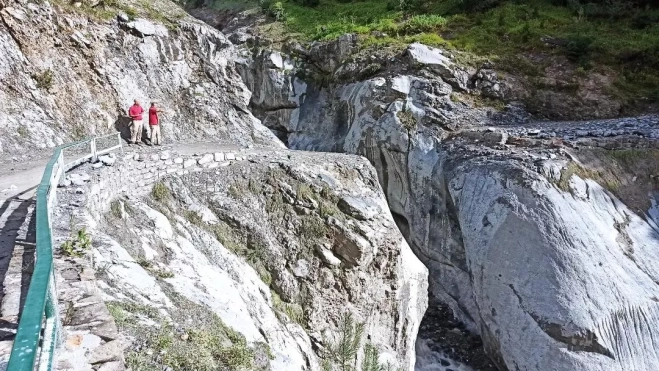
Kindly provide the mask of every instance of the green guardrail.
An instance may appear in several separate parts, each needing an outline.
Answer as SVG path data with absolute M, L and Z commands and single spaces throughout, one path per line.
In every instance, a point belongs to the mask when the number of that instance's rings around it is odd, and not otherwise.
M 53 260 L 51 217 L 52 208 L 56 200 L 56 189 L 60 181 L 61 176 L 69 169 L 88 160 L 95 161 L 98 155 L 122 148 L 121 138 L 119 132 L 108 135 L 89 139 L 61 146 L 56 148 L 45 169 L 36 193 L 36 261 L 7 367 L 7 371 L 21 371 L 52 370 L 55 351 L 59 340 L 60 324 L 55 283 Z M 90 143 L 90 149 L 81 156 L 75 158 L 67 163 L 64 162 L 64 149 Z M 118 143 L 102 150 L 97 150 L 97 142 L 102 139 L 116 137 Z

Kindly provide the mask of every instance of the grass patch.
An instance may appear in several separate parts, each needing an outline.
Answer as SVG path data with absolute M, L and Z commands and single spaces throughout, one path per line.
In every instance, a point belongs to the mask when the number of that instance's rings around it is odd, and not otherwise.
M 248 182 L 248 189 L 252 194 L 257 195 L 261 194 L 263 189 L 262 186 L 257 180 L 250 178 Z
M 319 215 L 323 218 L 325 218 L 338 215 L 341 213 L 335 203 L 332 203 L 328 201 L 322 201 L 319 206 Z
M 316 216 L 311 215 L 307 215 L 302 217 L 302 221 L 300 234 L 306 239 L 320 239 L 326 237 L 328 231 L 327 227 L 322 219 Z
M 169 189 L 163 182 L 160 181 L 155 183 L 152 189 L 151 193 L 151 197 L 155 200 L 159 202 L 164 202 L 168 200 L 173 196 L 171 196 L 171 192 Z
M 249 347 L 244 336 L 224 324 L 219 317 L 207 309 L 193 303 L 177 303 L 177 310 L 184 312 L 186 316 L 194 315 L 196 325 L 186 326 L 181 330 L 177 330 L 157 315 L 151 318 L 161 324 L 158 326 L 140 327 L 138 334 L 144 344 L 143 348 L 138 351 L 131 351 L 127 354 L 126 361 L 128 366 L 136 370 L 160 370 L 164 367 L 176 370 L 199 370 L 203 371 L 220 370 L 241 370 L 251 368 L 255 355 L 255 348 Z M 113 304 L 111 311 L 114 317 L 124 323 L 128 323 L 124 317 L 129 310 L 124 302 Z
M 113 216 L 119 219 L 123 217 L 123 206 L 121 201 L 115 200 L 110 203 L 110 211 Z
M 297 186 L 296 191 L 296 198 L 299 200 L 303 201 L 312 200 L 316 201 L 316 197 L 314 193 L 308 185 L 301 183 Z
M 301 305 L 293 303 L 288 303 L 282 300 L 280 296 L 275 292 L 271 290 L 271 294 L 275 311 L 280 320 L 291 321 L 300 325 L 303 326 L 304 320 L 304 311 Z
M 191 210 L 186 210 L 184 213 L 184 218 L 193 225 L 200 226 L 204 225 L 204 222 L 201 215 L 195 211 Z
M 240 200 L 244 198 L 245 194 L 245 192 L 243 188 L 238 184 L 231 184 L 228 189 L 228 195 L 237 200 Z
M 139 316 L 146 317 L 150 319 L 159 319 L 160 315 L 156 309 L 150 306 L 131 302 L 121 302 L 113 301 L 111 302 L 107 302 L 106 305 L 115 322 L 120 328 L 135 325 Z
M 217 224 L 212 226 L 212 231 L 215 237 L 224 247 L 237 254 L 240 255 L 243 253 L 244 248 L 241 244 L 237 242 L 238 240 L 231 229 L 227 224 L 221 222 Z
M 594 170 L 586 168 L 574 162 L 571 162 L 562 170 L 560 178 L 556 184 L 558 188 L 565 192 L 571 192 L 570 184 L 570 180 L 574 174 L 582 179 L 590 179 L 598 181 L 602 181 L 602 178 L 599 171 Z M 615 189 L 618 186 L 613 183 L 608 186 Z
M 18 135 L 22 138 L 26 138 L 29 136 L 29 132 L 27 128 L 25 126 L 21 125 L 17 128 L 17 131 Z

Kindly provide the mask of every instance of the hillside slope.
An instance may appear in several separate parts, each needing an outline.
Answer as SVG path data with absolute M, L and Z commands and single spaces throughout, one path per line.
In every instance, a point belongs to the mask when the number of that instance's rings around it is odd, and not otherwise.
M 263 144 L 276 145 L 276 140 L 246 109 L 250 95 L 235 72 L 231 58 L 232 46 L 220 32 L 192 18 L 170 1 L 158 1 L 132 6 L 118 2 L 88 3 L 31 3 L 3 0 L 0 4 L 0 150 L 15 155 L 120 129 L 127 137 L 129 123 L 125 113 L 134 99 L 139 99 L 144 107 L 154 100 L 165 110 L 162 117 L 165 141 L 201 138 L 229 140 L 241 145 Z

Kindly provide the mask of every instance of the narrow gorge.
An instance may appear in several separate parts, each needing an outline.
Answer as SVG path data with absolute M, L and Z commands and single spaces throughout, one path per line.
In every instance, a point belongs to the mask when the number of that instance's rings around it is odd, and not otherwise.
M 126 145 L 118 152 L 72 169 L 58 188 L 53 233 L 59 308 L 63 329 L 55 370 L 463 371 L 649 371 L 659 369 L 659 128 L 659 117 L 648 103 L 638 115 L 622 117 L 627 108 L 603 83 L 599 72 L 579 71 L 578 81 L 521 76 L 488 59 L 469 60 L 467 53 L 406 39 L 404 45 L 365 47 L 364 35 L 352 33 L 310 42 L 272 32 L 271 15 L 258 10 L 219 9 L 210 1 L 181 4 L 165 0 L 143 3 L 116 1 L 43 2 L 0 0 L 0 174 L 10 174 L 27 162 L 44 160 L 54 146 L 118 130 L 126 140 L 129 122 L 125 111 L 134 99 L 162 106 L 164 147 Z M 370 36 L 380 41 L 390 37 L 373 31 Z M 0 354 L 1 368 L 9 355 Z
M 239 62 L 241 74 L 253 93 L 251 105 L 256 115 L 293 149 L 360 154 L 375 166 L 393 216 L 414 251 L 429 269 L 431 293 L 439 302 L 447 304 L 461 323 L 481 337 L 486 351 L 499 369 L 540 370 L 654 370 L 659 354 L 654 340 L 659 304 L 656 299 L 658 273 L 653 263 L 659 257 L 656 180 L 659 116 L 584 122 L 533 122 L 522 116 L 518 107 L 508 106 L 502 111 L 474 108 L 456 99 L 454 93 L 489 94 L 506 90 L 491 70 L 470 71 L 460 67 L 441 50 L 415 43 L 391 60 L 341 60 L 356 52 L 355 38 L 348 35 L 334 43 L 315 45 L 309 50 L 295 49 L 294 57 L 275 51 L 249 49 L 244 60 Z M 304 77 L 320 70 L 330 72 L 337 81 L 358 79 L 372 63 L 382 66 L 395 60 L 395 69 L 358 82 L 322 84 Z

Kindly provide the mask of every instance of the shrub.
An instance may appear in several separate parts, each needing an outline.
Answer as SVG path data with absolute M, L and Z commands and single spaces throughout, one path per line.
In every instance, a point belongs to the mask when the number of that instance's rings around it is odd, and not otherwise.
M 277 21 L 286 21 L 286 12 L 284 8 L 283 3 L 280 1 L 264 0 L 260 0 L 259 4 L 261 8 L 268 16 L 273 17 Z
M 200 225 L 204 224 L 204 223 L 200 214 L 194 211 L 190 210 L 186 210 L 184 215 L 186 220 L 190 222 L 191 224 L 199 226 Z
M 133 20 L 138 17 L 138 13 L 136 9 L 132 7 L 125 7 L 123 10 L 126 14 L 128 16 L 129 20 Z
M 228 194 L 233 198 L 237 200 L 241 200 L 242 199 L 244 195 L 244 191 L 240 185 L 233 184 L 229 186 L 228 190 Z
M 569 38 L 564 48 L 568 58 L 581 64 L 587 63 L 587 59 L 593 51 L 592 45 L 594 41 L 594 38 L 590 36 L 574 36 Z
M 123 206 L 121 201 L 115 200 L 110 203 L 110 210 L 113 216 L 117 218 L 122 218 L 123 214 Z

